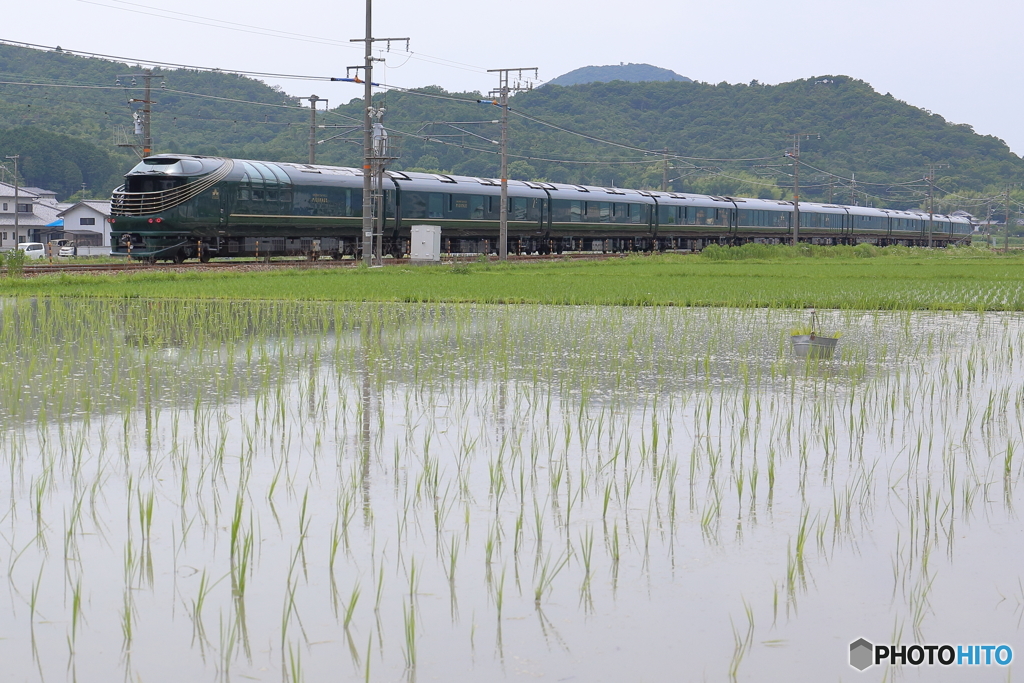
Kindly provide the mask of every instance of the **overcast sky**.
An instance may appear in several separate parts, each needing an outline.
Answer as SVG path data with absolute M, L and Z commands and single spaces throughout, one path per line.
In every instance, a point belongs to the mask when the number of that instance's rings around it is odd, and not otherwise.
M 423 0 L 374 0 L 374 36 L 411 38 L 411 56 L 403 50 L 387 55 L 385 71 L 373 79 L 409 88 L 434 84 L 451 91 L 491 89 L 497 81 L 486 69 L 539 66 L 540 80 L 548 80 L 580 66 L 646 62 L 707 83 L 758 81 L 771 84 L 814 76 L 843 74 L 868 81 L 877 90 L 1004 140 L 1018 154 L 1024 153 L 1024 86 L 1014 28 L 1024 25 L 1024 3 L 1020 0 L 975 0 L 969 3 L 946 0 L 795 0 L 786 4 L 753 0 L 613 2 L 594 0 L 588 3 L 523 0 L 516 2 L 427 2 Z M 347 42 L 364 34 L 363 0 L 272 2 L 268 0 L 181 0 L 153 5 L 112 0 L 48 0 L 44 3 L 12 2 L 5 6 L 0 38 L 135 58 L 243 70 L 323 76 L 344 75 L 345 66 L 362 63 L 362 45 Z M 362 94 L 359 85 L 277 81 L 290 95 L 327 97 L 333 106 Z

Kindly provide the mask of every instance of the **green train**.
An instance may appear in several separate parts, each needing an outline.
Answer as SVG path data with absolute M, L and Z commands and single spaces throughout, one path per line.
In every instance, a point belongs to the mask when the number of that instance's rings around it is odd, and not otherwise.
M 203 156 L 163 154 L 145 158 L 125 176 L 126 183 L 112 193 L 111 251 L 149 262 L 237 256 L 297 256 L 337 258 L 361 255 L 363 175 L 360 169 Z M 750 241 L 789 241 L 792 235 L 794 206 L 792 202 L 512 180 L 508 182 L 508 248 L 510 253 L 560 253 L 564 251 L 631 251 L 698 250 L 709 244 L 737 244 Z M 498 251 L 500 182 L 496 179 L 388 170 L 385 175 L 383 237 L 384 253 L 399 257 L 409 253 L 410 226 L 421 224 L 440 225 L 444 251 L 451 253 L 489 253 Z M 800 202 L 800 240 L 832 244 L 870 243 L 944 246 L 968 236 L 974 229 L 968 218 L 885 209 Z

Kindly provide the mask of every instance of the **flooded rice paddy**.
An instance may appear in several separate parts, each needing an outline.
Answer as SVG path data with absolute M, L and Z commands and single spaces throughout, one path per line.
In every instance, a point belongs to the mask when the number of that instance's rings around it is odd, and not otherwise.
M 763 310 L 51 300 L 0 303 L 0 560 L 6 584 L 0 598 L 0 651 L 5 681 L 447 681 L 1008 680 L 1011 667 L 849 667 L 849 643 L 861 636 L 875 643 L 1019 643 L 1024 609 L 1021 476 L 1024 463 L 1024 318 L 1017 314 L 825 313 L 823 323 L 843 334 L 835 360 L 793 360 L 785 337 L 807 317 L 799 311 Z

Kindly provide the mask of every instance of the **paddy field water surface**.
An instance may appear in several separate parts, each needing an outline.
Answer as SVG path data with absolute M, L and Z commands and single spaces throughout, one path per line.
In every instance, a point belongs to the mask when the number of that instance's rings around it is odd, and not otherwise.
M 1007 643 L 1024 657 L 1020 490 L 1024 453 L 1024 317 L 1010 312 L 822 312 L 824 324 L 843 333 L 835 360 L 791 359 L 785 336 L 806 317 L 795 310 L 576 306 L 27 299 L 0 302 L 0 485 L 7 499 L 0 514 L 0 557 L 7 586 L 0 599 L 0 650 L 9 680 L 275 681 L 502 680 L 656 681 L 673 680 L 1008 680 L 1007 667 L 854 671 L 847 663 L 849 642 Z

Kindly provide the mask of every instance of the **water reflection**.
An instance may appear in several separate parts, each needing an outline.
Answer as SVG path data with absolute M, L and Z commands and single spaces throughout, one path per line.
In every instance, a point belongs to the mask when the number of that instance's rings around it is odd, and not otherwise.
M 2 618 L 10 668 L 19 678 L 95 678 L 121 666 L 126 677 L 159 680 L 281 677 L 288 680 L 438 677 L 469 681 L 525 674 L 597 680 L 667 679 L 677 675 L 681 651 L 708 678 L 758 679 L 758 671 L 800 663 L 802 677 L 840 677 L 848 666 L 834 639 L 904 637 L 1003 643 L 1020 617 L 996 598 L 1013 593 L 1020 552 L 1014 538 L 1021 471 L 1024 327 L 1017 315 L 834 313 L 828 325 L 843 332 L 838 359 L 808 362 L 791 358 L 787 337 L 800 312 L 654 309 L 58 301 L 8 303 L 0 311 L 1 483 L 12 495 L 4 526 L 9 587 Z

